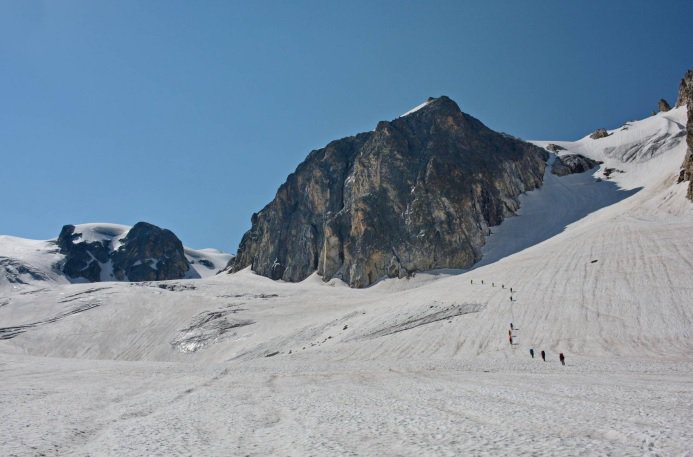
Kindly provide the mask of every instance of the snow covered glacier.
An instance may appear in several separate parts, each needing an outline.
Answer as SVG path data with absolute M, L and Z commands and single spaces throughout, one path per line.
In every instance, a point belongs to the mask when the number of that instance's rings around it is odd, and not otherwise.
M 520 196 L 520 211 L 491 231 L 482 260 L 469 270 L 420 273 L 408 279 L 385 279 L 366 289 L 353 290 L 337 279 L 326 282 L 314 275 L 297 284 L 273 281 L 248 271 L 193 280 L 134 283 L 73 284 L 24 276 L 24 284 L 0 284 L 0 404 L 0 453 L 4 455 L 579 455 L 692 455 L 693 431 L 690 426 L 693 365 L 693 242 L 693 205 L 685 197 L 687 183 L 675 183 L 685 153 L 685 106 L 610 130 L 607 138 L 534 142 L 538 146 L 558 145 L 548 162 L 567 154 L 579 154 L 602 163 L 587 172 L 558 177 L 546 169 L 543 187 Z M 37 253 L 40 249 L 27 241 L 9 240 L 14 249 Z M 546 362 L 530 357 L 529 349 L 546 352 Z M 558 353 L 566 354 L 566 367 L 559 364 Z M 512 322 L 513 345 L 507 341 Z

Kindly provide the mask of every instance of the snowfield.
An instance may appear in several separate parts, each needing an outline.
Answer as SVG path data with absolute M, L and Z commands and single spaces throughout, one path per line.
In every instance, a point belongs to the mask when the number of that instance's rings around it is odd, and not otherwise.
M 693 438 L 689 420 L 693 399 L 690 362 L 677 364 L 648 361 L 624 363 L 589 359 L 570 360 L 567 367 L 559 367 L 557 360 L 532 362 L 518 356 L 507 360 L 442 361 L 404 360 L 378 362 L 334 361 L 301 356 L 290 359 L 278 356 L 251 362 L 218 364 L 129 362 L 1 356 L 3 379 L 11 388 L 2 390 L 2 455 L 249 455 L 253 456 L 364 455 L 559 455 L 582 456 L 605 455 L 689 455 Z
M 26 284 L 0 283 L 0 455 L 163 455 L 315 456 L 602 455 L 693 456 L 693 241 L 693 203 L 684 199 L 686 183 L 674 184 L 685 153 L 685 111 L 680 108 L 617 128 L 606 138 L 553 143 L 566 148 L 558 154 L 579 153 L 605 163 L 586 173 L 559 177 L 546 173 L 544 187 L 522 196 L 520 212 L 492 230 L 481 262 L 469 270 L 421 273 L 410 279 L 386 279 L 367 289 L 354 291 L 335 279 L 325 284 L 316 274 L 298 284 L 271 281 L 248 270 L 199 279 L 144 283 L 70 284 L 28 277 Z M 560 352 L 566 354 L 566 367 L 557 361 Z M 1 243 L 23 245 L 4 236 Z M 507 339 L 511 322 L 513 343 Z

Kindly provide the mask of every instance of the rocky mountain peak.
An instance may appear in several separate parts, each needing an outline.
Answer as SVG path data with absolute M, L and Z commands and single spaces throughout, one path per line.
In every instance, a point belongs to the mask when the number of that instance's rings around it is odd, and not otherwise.
M 461 113 L 461 110 L 456 102 L 444 95 L 438 97 L 429 97 L 426 101 L 426 105 L 421 109 L 416 112 L 418 113 L 433 112 L 445 114 L 456 113 Z
M 519 207 L 517 195 L 541 185 L 547 152 L 535 146 L 492 131 L 476 119 L 462 112 L 454 101 L 443 96 L 431 99 L 393 121 L 381 121 L 374 131 L 331 142 L 324 148 L 313 151 L 279 189 L 274 200 L 252 217 L 252 228 L 243 236 L 232 270 L 237 271 L 250 265 L 255 272 L 274 279 L 299 281 L 316 271 L 326 280 L 337 277 L 356 287 L 366 287 L 384 276 L 399 277 L 434 268 L 464 268 L 479 260 L 489 226 L 496 225 Z

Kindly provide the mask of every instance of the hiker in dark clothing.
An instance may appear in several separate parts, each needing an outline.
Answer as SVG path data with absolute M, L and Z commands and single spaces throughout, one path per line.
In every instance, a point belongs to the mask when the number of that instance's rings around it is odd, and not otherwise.
M 531 349 L 530 347 L 529 352 L 532 358 L 534 358 L 534 351 L 532 347 Z
M 510 329 L 508 332 L 509 337 L 512 337 L 512 332 Z
M 559 356 L 560 362 L 561 362 L 564 367 L 565 365 L 565 358 L 563 353 L 560 353 Z
M 546 360 L 545 359 L 545 352 L 543 349 L 540 354 L 541 354 L 542 359 L 545 363 Z
M 511 346 L 513 343 L 512 335 L 509 335 L 509 342 Z
M 511 321 L 510 325 L 510 329 L 513 330 L 514 330 L 513 324 Z

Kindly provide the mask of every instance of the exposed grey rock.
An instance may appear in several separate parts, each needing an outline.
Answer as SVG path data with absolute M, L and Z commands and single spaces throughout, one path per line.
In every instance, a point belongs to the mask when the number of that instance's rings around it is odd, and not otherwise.
M 590 138 L 594 139 L 598 139 L 603 138 L 609 136 L 609 134 L 606 129 L 602 128 L 600 128 L 591 134 L 590 133 Z
M 562 176 L 578 173 L 582 173 L 598 166 L 598 162 L 578 154 L 569 154 L 559 157 L 557 157 L 552 166 L 551 172 L 555 175 Z
M 380 121 L 374 131 L 332 142 L 322 149 L 312 151 L 279 189 L 274 200 L 251 218 L 252 227 L 243 237 L 231 269 L 237 271 L 249 265 L 259 274 L 275 279 L 299 281 L 316 271 L 326 280 L 337 277 L 355 287 L 365 287 L 384 277 L 402 277 L 421 270 L 468 267 L 479 260 L 489 227 L 500 224 L 505 216 L 519 209 L 517 195 L 541 186 L 548 153 L 543 149 L 511 137 L 493 132 L 476 119 L 460 111 L 458 105 L 446 97 L 439 97 L 417 111 L 389 122 Z
M 682 164 L 678 182 L 689 181 L 687 193 L 687 198 L 693 201 L 693 70 L 688 70 L 685 75 L 680 84 L 679 90 L 679 94 L 677 98 L 677 107 L 687 105 L 687 154 Z
M 677 108 L 686 105 L 691 105 L 692 98 L 693 84 L 693 70 L 688 70 L 685 74 L 680 83 L 679 90 L 675 107 Z
M 201 259 L 197 260 L 197 264 L 198 263 L 209 269 L 211 269 L 215 268 L 215 265 L 210 261 L 206 259 Z
M 182 243 L 171 231 L 144 222 L 140 222 L 131 228 L 118 250 L 113 253 L 113 272 L 117 280 L 142 281 L 153 281 L 183 278 L 190 267 L 189 263 L 184 254 L 184 249 Z
M 606 167 L 602 173 L 606 179 L 609 179 L 612 174 L 615 173 L 624 173 L 624 171 L 619 169 L 614 168 Z
M 560 151 L 565 150 L 565 148 L 561 146 L 556 144 L 551 143 L 546 146 L 546 149 L 552 152 L 556 153 Z
M 62 272 L 72 278 L 83 278 L 90 282 L 97 282 L 101 280 L 101 264 L 106 263 L 110 257 L 110 242 L 93 241 L 93 242 L 79 241 L 81 234 L 75 232 L 75 225 L 64 225 L 57 240 L 57 243 L 61 253 L 65 255 L 65 261 L 62 267 Z
M 440 309 L 436 309 L 423 315 L 398 316 L 385 327 L 370 331 L 364 335 L 353 339 L 369 338 L 369 339 L 382 337 L 414 329 L 426 325 L 444 320 L 449 320 L 453 318 L 480 312 L 486 308 L 486 305 L 475 303 L 466 303 L 464 304 L 456 304 L 444 306 Z
M 665 99 L 660 99 L 658 103 L 658 108 L 660 112 L 666 112 L 670 110 L 672 108 L 671 107 Z
M 194 317 L 192 323 L 187 328 L 179 330 L 178 335 L 169 343 L 181 352 L 195 352 L 215 343 L 219 342 L 234 336 L 236 334 L 231 330 L 241 327 L 254 324 L 254 321 L 247 319 L 236 319 L 229 316 L 232 314 L 238 313 L 239 309 L 230 308 L 214 311 L 201 313 Z
M 139 222 L 129 230 L 118 250 L 113 250 L 110 240 L 86 242 L 82 240 L 74 225 L 67 225 L 63 227 L 57 241 L 61 253 L 66 256 L 60 270 L 72 279 L 81 278 L 90 282 L 98 282 L 102 280 L 102 271 L 105 265 L 110 262 L 113 270 L 113 277 L 108 279 L 123 281 L 143 281 L 180 279 L 184 277 L 190 266 L 185 256 L 182 243 L 171 231 L 143 222 Z

